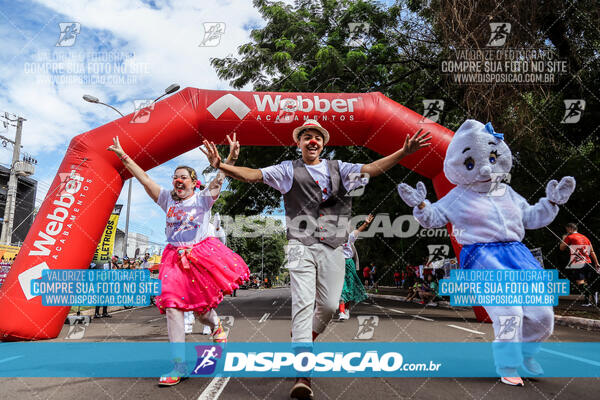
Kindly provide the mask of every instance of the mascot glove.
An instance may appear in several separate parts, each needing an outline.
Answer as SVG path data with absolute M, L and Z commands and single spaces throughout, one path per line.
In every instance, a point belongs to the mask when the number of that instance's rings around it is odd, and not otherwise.
M 562 178 L 560 182 L 553 180 L 549 181 L 546 187 L 546 196 L 548 200 L 556 204 L 562 205 L 566 203 L 571 195 L 575 189 L 576 183 L 574 178 L 570 176 L 567 176 Z
M 403 201 L 409 206 L 413 208 L 425 201 L 427 192 L 425 186 L 423 182 L 418 182 L 415 189 L 408 185 L 404 183 L 398 184 L 398 192 Z

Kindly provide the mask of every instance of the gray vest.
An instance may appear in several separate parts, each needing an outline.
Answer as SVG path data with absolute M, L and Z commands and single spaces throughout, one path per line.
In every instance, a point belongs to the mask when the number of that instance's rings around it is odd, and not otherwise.
M 346 242 L 348 236 L 347 227 L 351 212 L 352 197 L 346 195 L 347 193 L 342 183 L 337 160 L 322 160 L 328 163 L 331 182 L 331 191 L 327 200 L 323 203 L 321 189 L 307 170 L 302 159 L 292 161 L 293 171 L 293 181 L 292 188 L 283 196 L 286 213 L 287 233 L 287 239 L 295 239 L 308 246 L 317 243 L 323 243 L 331 247 L 336 248 Z

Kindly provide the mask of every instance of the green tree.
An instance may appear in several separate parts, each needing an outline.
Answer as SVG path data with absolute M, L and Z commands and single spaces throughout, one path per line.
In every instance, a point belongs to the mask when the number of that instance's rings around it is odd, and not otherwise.
M 251 30 L 251 41 L 239 47 L 238 55 L 210 60 L 220 78 L 228 80 L 235 89 L 250 85 L 258 91 L 313 92 L 363 92 L 380 91 L 397 102 L 418 112 L 423 112 L 422 100 L 442 98 L 446 103 L 440 124 L 455 130 L 467 117 L 493 122 L 498 131 L 504 132 L 515 159 L 511 185 L 533 204 L 544 195 L 546 181 L 570 174 L 577 178 L 578 187 L 572 199 L 549 228 L 528 232 L 524 243 L 531 247 L 542 246 L 550 264 L 558 265 L 557 243 L 564 223 L 570 220 L 578 223 L 596 244 L 600 239 L 595 233 L 600 227 L 597 198 L 591 194 L 598 184 L 600 165 L 598 146 L 598 94 L 600 88 L 598 8 L 593 0 L 560 1 L 551 0 L 538 4 L 523 2 L 496 3 L 471 0 L 457 2 L 414 0 L 399 0 L 389 5 L 373 1 L 351 0 L 297 0 L 294 5 L 264 0 L 255 0 L 254 4 L 266 22 L 263 28 Z M 459 86 L 441 73 L 440 64 L 451 57 L 454 48 L 481 48 L 489 38 L 489 21 L 511 22 L 513 30 L 507 41 L 508 47 L 550 47 L 560 58 L 568 61 L 570 71 L 554 85 L 501 85 Z M 415 237 L 408 239 L 378 237 L 359 241 L 357 246 L 363 260 L 394 268 L 419 261 L 427 252 L 427 244 L 450 244 L 448 239 Z M 395 167 L 387 174 L 372 180 L 363 196 L 355 199 L 352 213 L 359 214 L 388 212 L 391 219 L 411 212 L 397 196 L 395 186 L 402 181 L 415 185 L 419 177 L 403 167 Z M 224 210 L 231 213 L 255 214 L 281 207 L 280 194 L 264 185 L 231 182 L 232 194 L 224 201 Z M 244 148 L 238 164 L 252 167 L 261 167 L 296 157 L 294 148 Z M 368 162 L 380 156 L 359 146 L 342 148 L 327 148 L 324 156 L 352 162 Z M 584 116 L 578 125 L 559 124 L 564 111 L 563 99 L 584 98 L 587 104 Z M 351 24 L 368 24 L 368 30 L 351 31 Z M 431 200 L 434 192 L 427 182 Z
M 281 229 L 277 232 L 274 232 L 262 230 L 264 234 L 261 234 L 261 227 L 265 226 L 265 218 L 254 218 L 250 223 L 260 229 L 251 229 L 247 226 L 238 227 L 226 226 L 228 234 L 227 239 L 228 246 L 242 257 L 249 267 L 251 273 L 259 273 L 263 272 L 264 276 L 272 279 L 280 273 L 280 269 L 283 265 L 285 260 L 284 246 L 288 243 L 281 222 L 276 220 L 276 225 Z

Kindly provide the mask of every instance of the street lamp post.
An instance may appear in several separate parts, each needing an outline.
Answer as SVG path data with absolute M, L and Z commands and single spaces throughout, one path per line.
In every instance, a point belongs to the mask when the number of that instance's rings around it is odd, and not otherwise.
M 127 256 L 127 250 L 128 234 L 130 211 L 131 200 L 132 186 L 132 182 L 133 178 L 129 178 L 128 191 L 127 207 L 125 227 L 123 247 L 123 257 Z M 112 109 L 118 113 L 121 117 L 125 117 L 118 109 L 108 104 L 98 101 L 100 100 L 96 97 L 87 94 L 83 96 L 83 100 L 91 103 L 100 104 L 108 107 Z M 163 94 L 156 98 L 152 102 L 149 106 L 157 101 L 164 96 L 175 92 L 179 90 L 180 86 L 177 84 L 172 84 L 166 88 Z

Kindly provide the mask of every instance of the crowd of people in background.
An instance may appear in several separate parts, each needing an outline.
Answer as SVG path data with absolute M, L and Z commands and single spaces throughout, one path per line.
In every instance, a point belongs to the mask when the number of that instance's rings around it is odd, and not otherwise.
M 149 268 L 153 265 L 150 261 L 151 257 L 149 253 L 145 253 L 144 257 L 129 258 L 126 256 L 122 258 L 116 257 L 118 256 L 113 256 L 110 262 L 100 266 L 93 263 L 91 264 L 90 268 L 95 269 L 145 269 Z

